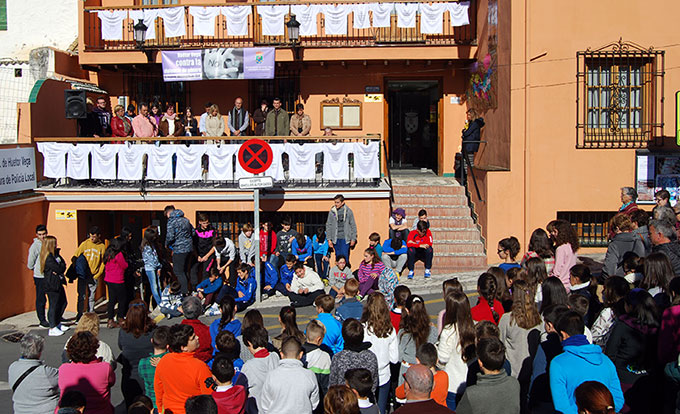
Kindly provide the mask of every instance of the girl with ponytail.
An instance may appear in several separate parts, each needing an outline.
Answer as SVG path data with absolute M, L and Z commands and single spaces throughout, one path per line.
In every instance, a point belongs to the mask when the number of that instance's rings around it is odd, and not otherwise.
M 471 309 L 471 313 L 472 319 L 476 322 L 487 320 L 497 325 L 504 312 L 502 304 L 497 300 L 498 284 L 496 279 L 491 273 L 483 273 L 478 279 L 477 286 L 477 290 L 479 294 L 479 299 L 478 304 Z
M 220 302 L 219 306 L 222 315 L 221 318 L 213 321 L 210 326 L 210 331 L 214 355 L 216 352 L 215 341 L 219 333 L 224 330 L 231 331 L 235 337 L 241 336 L 241 322 L 237 319 L 235 319 L 236 313 L 236 303 L 233 297 L 226 295 Z
M 594 381 L 587 381 L 576 387 L 574 394 L 579 413 L 588 414 L 616 414 L 614 399 L 608 388 L 600 382 Z

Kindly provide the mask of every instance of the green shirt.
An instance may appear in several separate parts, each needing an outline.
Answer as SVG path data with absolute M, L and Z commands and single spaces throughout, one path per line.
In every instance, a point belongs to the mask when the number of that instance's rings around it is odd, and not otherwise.
M 155 356 L 152 352 L 149 357 L 143 358 L 139 361 L 138 368 L 138 373 L 144 384 L 145 393 L 152 401 L 154 405 L 154 408 L 156 408 L 156 399 L 154 387 L 154 380 L 156 367 L 151 365 L 151 358 L 161 358 L 169 352 L 164 352 L 164 353 L 156 355 Z

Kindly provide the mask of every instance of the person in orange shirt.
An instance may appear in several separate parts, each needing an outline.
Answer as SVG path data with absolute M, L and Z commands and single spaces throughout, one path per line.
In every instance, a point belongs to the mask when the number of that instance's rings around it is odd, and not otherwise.
M 201 360 L 194 358 L 194 352 L 201 346 L 192 326 L 179 324 L 171 327 L 169 346 L 171 352 L 162 357 L 156 368 L 154 384 L 157 406 L 161 414 L 165 410 L 170 410 L 175 414 L 185 414 L 185 402 L 189 397 L 201 394 L 211 394 L 213 390 L 206 385 L 206 379 L 213 377 L 207 365 Z
M 446 399 L 448 391 L 448 374 L 444 371 L 439 371 L 436 369 L 437 355 L 436 347 L 430 343 L 424 343 L 417 349 L 416 356 L 417 363 L 426 366 L 433 372 L 434 378 L 434 384 L 430 396 L 435 402 L 445 407 L 446 407 Z M 401 384 L 396 390 L 395 394 L 398 400 L 406 400 L 406 394 L 404 384 Z

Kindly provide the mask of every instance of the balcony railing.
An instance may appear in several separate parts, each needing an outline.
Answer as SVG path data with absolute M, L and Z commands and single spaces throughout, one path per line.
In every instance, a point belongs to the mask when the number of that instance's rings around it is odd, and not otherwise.
M 397 24 L 397 15 L 393 12 L 390 19 L 390 27 L 357 29 L 353 25 L 353 14 L 348 14 L 347 35 L 327 35 L 325 29 L 324 13 L 317 13 L 317 36 L 300 36 L 299 47 L 339 47 L 389 45 L 416 45 L 420 46 L 465 45 L 476 44 L 476 22 L 477 0 L 471 0 L 468 12 L 469 24 L 461 26 L 452 26 L 450 14 L 446 12 L 442 15 L 444 31 L 440 34 L 421 34 L 421 14 L 416 14 L 416 28 L 399 28 Z M 163 18 L 154 19 L 155 31 L 155 39 L 145 41 L 145 47 L 152 49 L 188 49 L 221 47 L 290 46 L 286 28 L 283 36 L 268 36 L 263 34 L 261 17 L 257 12 L 257 5 L 282 4 L 286 5 L 331 4 L 344 4 L 348 5 L 377 3 L 377 1 L 366 0 L 362 1 L 344 0 L 328 2 L 318 2 L 281 1 L 258 3 L 220 3 L 213 6 L 246 5 L 252 9 L 247 19 L 248 31 L 247 36 L 232 36 L 228 34 L 226 20 L 221 14 L 216 17 L 215 36 L 194 36 L 194 19 L 188 10 L 188 6 L 174 6 L 186 7 L 185 14 L 186 35 L 179 37 L 166 37 Z M 120 51 L 137 50 L 133 27 L 136 22 L 129 18 L 123 21 L 122 40 L 111 41 L 101 39 L 101 22 L 96 13 L 101 10 L 139 10 L 155 6 L 122 6 L 117 8 L 109 7 L 84 7 L 84 51 Z M 450 3 L 455 1 L 432 0 L 426 3 Z M 290 14 L 285 17 L 285 22 L 289 22 Z
M 93 188 L 108 190 L 140 189 L 143 193 L 150 189 L 201 190 L 238 188 L 238 179 L 251 176 L 238 166 L 238 148 L 245 140 L 226 137 L 173 137 L 129 138 L 124 144 L 109 138 L 80 137 L 76 138 L 34 138 L 38 145 L 38 157 L 43 159 L 43 180 L 38 187 L 47 188 L 78 189 Z M 307 160 L 306 166 L 314 169 L 313 173 L 305 173 L 305 178 L 299 178 L 299 168 L 292 176 L 291 161 L 297 159 L 290 156 L 282 137 L 256 137 L 269 142 L 274 150 L 275 162 L 263 175 L 273 177 L 276 187 L 289 188 L 342 188 L 351 187 L 374 188 L 381 186 L 382 178 L 387 175 L 382 142 L 380 135 L 350 137 L 288 137 L 287 143 L 302 146 L 315 145 L 311 153 L 312 168 Z M 211 149 L 228 145 L 231 152 L 231 171 L 224 170 L 224 156 L 218 168 L 216 159 L 211 163 Z M 336 150 L 343 146 L 344 157 L 337 160 L 325 159 L 323 150 L 325 145 L 331 145 Z M 197 157 L 176 149 L 197 146 L 201 167 L 197 167 Z M 180 168 L 192 162 L 189 157 L 193 159 L 194 171 L 200 168 L 200 175 L 184 177 L 191 168 Z M 221 168 L 219 175 L 228 175 L 230 179 L 215 179 L 211 169 Z M 135 178 L 126 175 L 136 168 Z M 133 161 L 123 161 L 120 157 L 133 157 Z M 138 151 L 121 151 L 134 146 Z M 196 138 L 208 138 L 197 142 Z M 280 167 L 274 169 L 276 162 Z M 106 148 L 103 144 L 112 144 Z M 165 179 L 154 178 L 161 176 Z

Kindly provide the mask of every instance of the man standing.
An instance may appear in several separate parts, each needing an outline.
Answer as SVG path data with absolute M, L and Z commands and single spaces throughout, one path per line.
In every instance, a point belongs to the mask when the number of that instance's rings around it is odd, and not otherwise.
M 334 205 L 329 212 L 326 225 L 326 234 L 328 239 L 329 247 L 334 249 L 336 260 L 340 256 L 344 256 L 349 264 L 349 256 L 350 250 L 356 245 L 357 237 L 357 229 L 353 213 L 351 209 L 345 205 L 345 197 L 339 194 L 334 197 Z
M 255 125 L 255 135 L 260 136 L 264 135 L 265 127 L 265 123 L 267 115 L 270 110 L 268 106 L 268 102 L 266 100 L 262 100 L 260 107 L 255 110 L 253 114 L 253 118 Z
M 281 108 L 282 104 L 280 98 L 275 98 L 273 101 L 273 108 L 267 115 L 265 126 L 265 136 L 288 136 L 290 127 L 288 114 L 285 110 Z
M 187 275 L 187 265 L 189 257 L 193 250 L 193 241 L 192 237 L 194 229 L 189 220 L 185 218 L 182 210 L 176 209 L 171 205 L 165 207 L 164 213 L 168 220 L 167 225 L 166 240 L 165 245 L 172 250 L 172 254 L 173 270 L 181 286 L 182 295 L 186 295 L 189 293 Z
M 213 104 L 211 102 L 207 102 L 205 105 L 205 110 L 203 114 L 201 114 L 199 121 L 199 132 L 201 136 L 206 136 L 207 134 L 206 124 L 206 120 L 210 113 L 211 108 Z
M 158 136 L 158 127 L 154 118 L 149 116 L 148 104 L 141 103 L 139 107 L 139 114 L 133 119 L 132 124 L 133 129 L 134 133 L 134 137 L 153 137 Z
M 281 348 L 281 358 L 278 368 L 268 373 L 262 389 L 260 405 L 264 414 L 271 413 L 311 414 L 319 403 L 319 390 L 316 377 L 313 371 L 304 368 L 301 359 L 303 352 L 301 342 L 295 337 L 288 337 L 283 342 Z M 296 384 L 292 388 L 290 384 Z
M 47 230 L 45 225 L 41 224 L 36 226 L 36 236 L 32 244 L 29 249 L 27 264 L 28 269 L 32 270 L 36 292 L 36 311 L 39 321 L 41 327 L 49 327 L 45 313 L 46 299 L 46 295 L 43 289 L 43 285 L 44 277 L 40 261 L 40 254 L 43 240 L 47 234 Z
M 394 412 L 396 414 L 419 414 L 423 413 L 438 414 L 453 414 L 454 412 L 434 401 L 430 396 L 434 383 L 434 378 L 433 374 L 429 368 L 420 364 L 410 366 L 404 375 L 404 389 L 406 397 L 406 403 Z
M 250 123 L 249 115 L 248 111 L 242 108 L 243 101 L 241 97 L 236 97 L 234 108 L 229 112 L 228 117 L 228 126 L 232 137 L 233 136 L 243 136 L 247 135 L 247 131 Z
M 94 312 L 95 295 L 97 288 L 99 279 L 104 272 L 105 266 L 103 259 L 107 244 L 101 240 L 101 233 L 98 226 L 92 226 L 88 232 L 88 239 L 81 243 L 75 252 L 71 262 L 75 262 L 78 256 L 83 255 L 87 260 L 89 266 L 92 279 L 88 281 L 87 289 L 83 289 L 79 292 L 77 305 L 80 312 L 83 308 L 85 299 L 85 295 L 89 293 L 88 300 L 88 312 Z
M 112 115 L 107 109 L 106 99 L 102 96 L 97 98 L 97 105 L 93 112 L 97 115 L 100 125 L 100 129 L 102 132 L 103 136 L 111 136 L 111 126 L 110 126 Z
M 675 228 L 665 220 L 652 220 L 649 225 L 649 235 L 652 246 L 652 252 L 661 252 L 668 258 L 670 263 L 672 266 L 675 276 L 680 276 L 680 243 L 671 239 L 675 236 Z
M 127 112 L 126 110 L 125 116 L 128 120 L 131 124 L 136 115 L 136 109 L 134 105 L 130 104 L 127 107 Z
M 310 134 L 311 126 L 311 119 L 308 114 L 304 114 L 304 105 L 300 103 L 296 105 L 296 113 L 291 116 L 290 121 L 290 136 L 307 136 Z

